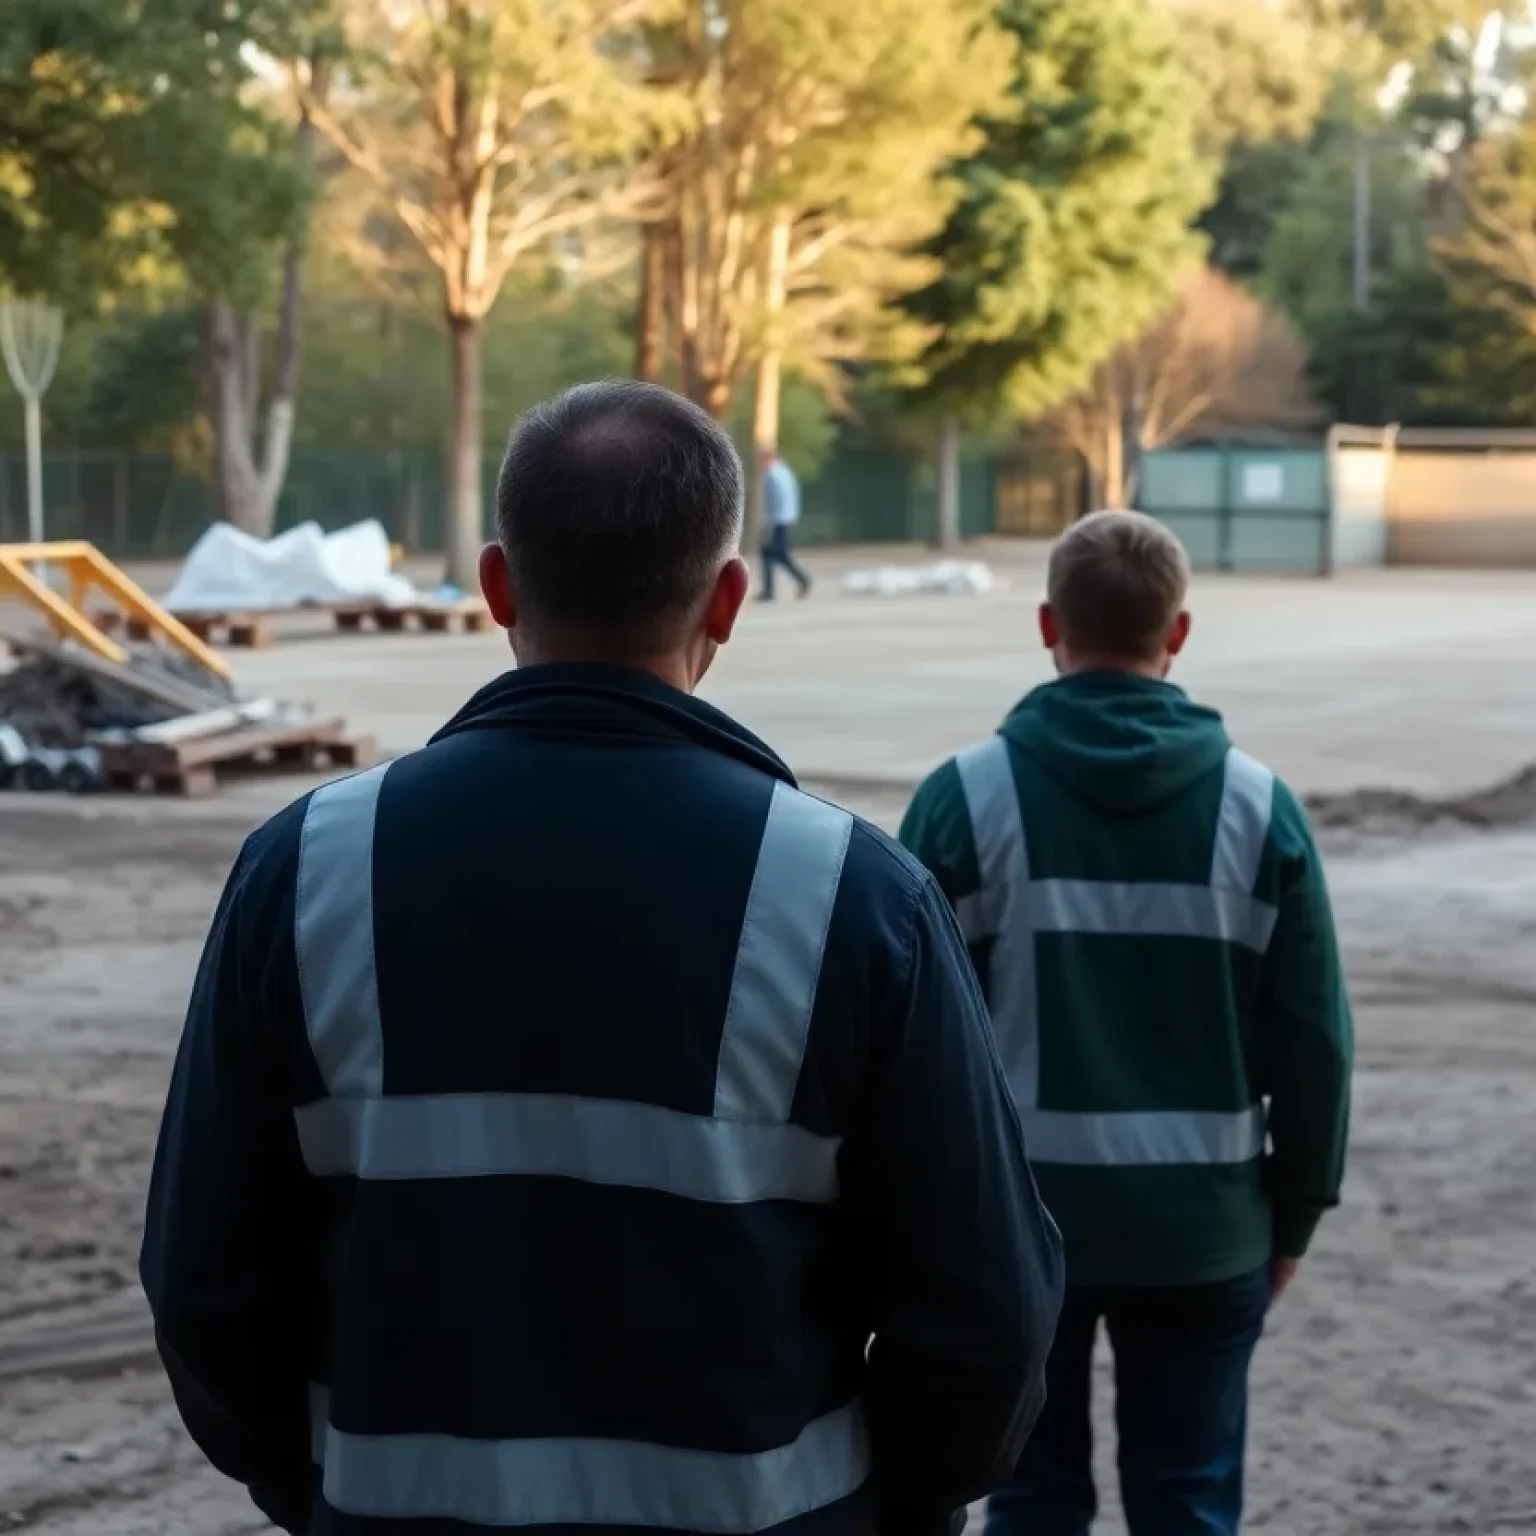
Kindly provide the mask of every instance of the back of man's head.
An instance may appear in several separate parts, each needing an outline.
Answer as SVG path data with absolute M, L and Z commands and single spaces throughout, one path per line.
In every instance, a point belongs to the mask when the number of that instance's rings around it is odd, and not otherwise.
M 1163 525 L 1139 512 L 1103 511 L 1091 514 L 1072 526 L 1053 547 L 1048 566 L 1046 607 L 1042 612 L 1042 633 L 1065 667 L 1120 666 L 1134 670 L 1166 670 L 1167 661 L 1181 648 L 1189 626 L 1184 607 L 1189 581 L 1188 560 L 1178 539 Z
M 511 575 L 519 624 L 530 631 L 592 637 L 617 649 L 664 650 L 688 631 L 739 541 L 743 514 L 743 473 L 730 438 L 708 414 L 683 398 L 652 384 L 616 380 L 581 385 L 526 412 L 510 435 L 496 492 L 497 538 Z

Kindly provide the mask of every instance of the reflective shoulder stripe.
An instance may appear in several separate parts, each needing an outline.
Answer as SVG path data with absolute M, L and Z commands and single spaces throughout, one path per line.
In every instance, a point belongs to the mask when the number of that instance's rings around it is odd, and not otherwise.
M 854 822 L 851 814 L 779 782 L 774 788 L 743 919 L 718 1060 L 714 1109 L 716 1116 L 781 1124 L 789 1118 L 804 1056 L 828 930 Z
M 310 797 L 301 832 L 295 907 L 295 940 L 301 992 L 310 1044 L 328 1093 L 338 1096 L 370 1096 L 383 1091 L 383 1045 L 375 961 L 373 886 L 373 847 L 377 801 L 389 763 L 325 785 Z
M 726 1453 L 615 1439 L 550 1437 L 497 1440 L 430 1434 L 357 1435 L 331 1427 L 327 1392 L 310 1388 L 311 1443 L 322 1472 L 322 1494 L 329 1507 L 353 1517 L 401 1520 L 457 1520 L 467 1524 L 510 1528 L 551 1525 L 645 1527 L 752 1536 L 849 1497 L 863 1485 L 872 1470 L 868 1433 L 857 1402 L 812 1421 L 791 1443 L 756 1453 Z
M 1027 843 L 1019 794 L 1006 741 L 997 735 L 960 753 L 956 760 L 975 845 L 980 888 L 976 896 L 956 905 L 957 917 L 967 941 L 995 937 L 985 977 L 985 990 L 1002 1064 L 1016 1102 L 1022 1107 L 1036 1103 L 1039 1077 L 1039 1033 L 1035 941 L 1029 906 L 1030 876 Z
M 1227 755 L 1212 860 L 1210 883 L 1215 888 L 1252 893 L 1256 884 L 1271 821 L 1275 777 L 1270 770 L 1238 749 L 1230 748 Z
M 1000 926 L 991 929 L 992 935 L 1000 931 L 1002 915 L 999 894 L 1011 886 L 1022 887 L 1029 877 L 1028 856 L 1018 792 L 1004 738 L 996 735 L 960 753 L 955 760 L 963 789 L 975 847 L 981 894 L 973 903 L 973 910 Z M 988 935 L 967 933 L 968 938 Z
M 1115 1166 L 1220 1165 L 1247 1163 L 1263 1154 L 1267 1120 L 1262 1105 L 1236 1112 L 1177 1111 L 1090 1113 L 1027 1110 L 1022 1114 L 1030 1161 L 1044 1165 Z

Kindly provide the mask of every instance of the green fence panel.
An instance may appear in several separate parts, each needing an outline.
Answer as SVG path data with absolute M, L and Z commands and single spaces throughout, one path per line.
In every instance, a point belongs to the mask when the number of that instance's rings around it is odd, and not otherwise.
M 217 501 L 209 481 L 168 453 L 106 450 L 58 450 L 45 454 L 45 527 L 48 538 L 88 539 L 114 558 L 180 558 L 217 516 Z M 275 516 L 279 532 L 312 519 L 329 532 L 369 517 L 379 520 L 392 540 L 415 552 L 441 552 L 446 543 L 445 455 L 435 450 L 339 451 L 296 447 Z M 938 531 L 933 465 L 925 456 L 891 448 L 845 444 L 833 453 L 819 475 L 805 486 L 801 540 L 807 544 L 932 542 Z M 996 472 L 990 460 L 968 459 L 961 468 L 961 526 L 966 537 L 988 535 L 996 529 Z M 0 542 L 27 538 L 26 472 L 23 454 L 0 452 Z M 485 533 L 492 533 L 500 447 L 488 447 L 483 460 Z
M 916 530 L 923 522 L 916 468 L 908 456 L 886 450 L 847 447 L 834 453 L 819 476 L 803 487 L 803 524 L 799 535 L 805 544 L 900 542 L 921 536 Z

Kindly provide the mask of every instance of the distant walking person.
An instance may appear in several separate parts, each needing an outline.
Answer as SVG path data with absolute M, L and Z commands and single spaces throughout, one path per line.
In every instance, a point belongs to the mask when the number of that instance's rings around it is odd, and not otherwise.
M 794 558 L 790 545 L 791 529 L 799 522 L 801 495 L 798 479 L 789 464 L 774 451 L 765 456 L 764 480 L 766 524 L 763 547 L 763 585 L 760 598 L 767 601 L 774 600 L 775 567 L 781 567 L 796 581 L 800 597 L 807 597 L 812 585 L 812 578 Z
M 1338 1201 L 1345 1150 L 1353 1032 L 1319 855 L 1297 797 L 1266 768 L 1231 745 L 1220 718 L 1164 679 L 1189 632 L 1186 555 L 1170 532 L 1139 513 L 1096 513 L 1070 529 L 1053 551 L 1039 629 L 1061 676 L 1024 697 L 993 736 L 940 768 L 919 790 L 900 834 L 951 897 L 979 970 L 1043 1195 L 1064 1231 L 1069 1291 L 1048 1371 L 1048 1403 L 1009 1488 L 990 1501 L 987 1536 L 1083 1536 L 1097 1513 L 1090 1463 L 1089 1365 L 1100 1320 L 1114 1348 L 1121 1489 L 1132 1536 L 1218 1536 L 1238 1530 L 1242 1504 L 1247 1370 L 1270 1303 L 1290 1284 L 1321 1215 Z
M 478 691 L 423 749 L 316 789 L 248 839 L 214 918 L 180 1045 L 151 1186 L 141 1271 L 176 1400 L 195 1442 L 284 1529 L 309 1536 L 692 1536 L 949 1536 L 964 1506 L 1007 1479 L 1038 1409 L 1062 1279 L 1059 1235 L 1036 1196 L 1015 1111 L 962 939 L 936 882 L 892 840 L 845 810 L 803 792 L 769 746 L 691 694 L 734 626 L 751 581 L 740 555 L 743 471 L 728 437 L 696 406 L 651 385 L 610 383 L 580 387 L 529 412 L 512 435 L 497 487 L 497 541 L 481 553 L 481 588 L 519 664 Z

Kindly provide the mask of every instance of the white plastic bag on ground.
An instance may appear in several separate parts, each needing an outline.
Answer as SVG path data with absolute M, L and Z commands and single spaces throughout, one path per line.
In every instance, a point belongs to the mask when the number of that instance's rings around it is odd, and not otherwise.
M 947 593 L 976 594 L 990 592 L 1001 584 L 984 562 L 949 560 L 926 566 L 884 566 L 850 571 L 843 576 L 842 589 L 846 594 L 892 596 L 920 593 Z
M 389 538 L 378 520 L 365 520 L 327 536 L 316 522 L 305 522 L 269 540 L 258 539 L 226 523 L 213 524 L 195 543 L 163 605 L 174 612 L 229 612 L 283 609 L 310 603 L 369 601 L 399 607 L 421 601 L 409 580 L 391 571 Z

